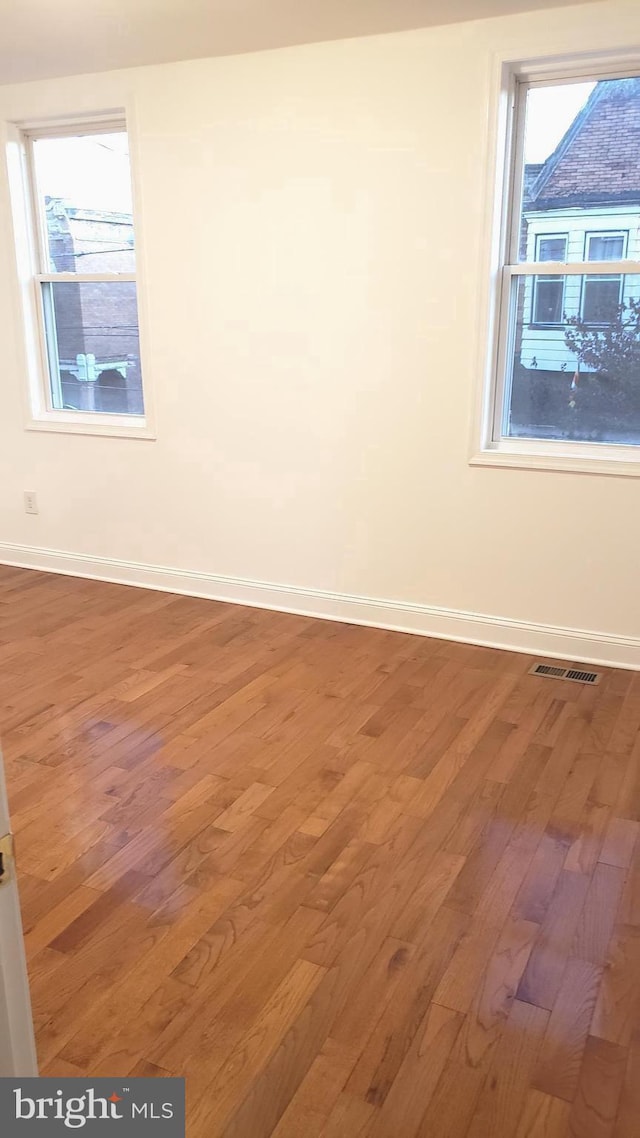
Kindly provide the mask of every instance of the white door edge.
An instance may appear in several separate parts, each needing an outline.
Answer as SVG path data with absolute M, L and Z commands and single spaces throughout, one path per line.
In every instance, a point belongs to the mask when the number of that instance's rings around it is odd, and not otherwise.
M 32 1015 L 23 934 L 14 864 L 11 864 L 7 881 L 0 885 L 0 1076 L 30 1077 L 38 1074 Z M 0 838 L 9 832 L 9 819 L 2 756 L 0 751 Z

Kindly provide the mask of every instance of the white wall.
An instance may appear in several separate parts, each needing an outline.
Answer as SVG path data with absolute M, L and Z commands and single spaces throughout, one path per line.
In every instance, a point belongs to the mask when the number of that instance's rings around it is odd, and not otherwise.
M 499 618 L 495 641 L 538 647 L 525 626 L 502 636 L 503 621 L 608 634 L 585 641 L 582 659 L 601 656 L 596 646 L 610 638 L 609 658 L 640 664 L 638 490 L 635 478 L 469 467 L 469 430 L 479 375 L 478 319 L 486 272 L 486 175 L 490 142 L 489 96 L 500 52 L 514 58 L 640 43 L 640 11 L 634 0 L 607 3 L 435 29 L 0 88 L 0 118 L 16 119 L 128 105 L 141 194 L 142 291 L 148 318 L 147 382 L 153 387 L 157 413 L 157 442 L 24 432 L 20 338 L 13 291 L 4 270 L 0 282 L 3 405 L 0 433 L 0 559 L 74 567 L 37 548 L 357 596 Z M 9 218 L 0 228 L 0 261 L 11 265 Z M 39 516 L 23 514 L 23 490 L 38 492 Z M 136 580 L 135 570 L 97 564 L 92 571 Z M 467 625 L 460 634 L 491 640 L 483 625 Z M 203 590 L 232 596 L 232 587 L 201 584 Z M 291 607 L 325 610 L 300 595 Z M 380 622 L 397 624 L 391 608 Z

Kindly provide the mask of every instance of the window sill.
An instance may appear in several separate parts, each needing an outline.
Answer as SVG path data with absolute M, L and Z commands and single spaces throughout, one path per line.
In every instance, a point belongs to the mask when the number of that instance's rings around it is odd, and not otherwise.
M 25 430 L 78 435 L 127 438 L 154 441 L 157 435 L 146 418 L 138 417 L 132 423 L 127 417 L 107 415 L 93 416 L 59 413 L 52 412 L 41 418 L 32 418 L 25 425 Z
M 535 440 L 527 441 L 525 446 L 503 445 L 484 449 L 473 454 L 469 460 L 470 465 L 536 470 L 630 477 L 640 477 L 640 447 L 614 447 L 603 444 L 585 444 L 581 446 L 557 444 L 557 450 L 546 444 L 536 445 Z M 629 455 L 629 451 L 638 453 Z

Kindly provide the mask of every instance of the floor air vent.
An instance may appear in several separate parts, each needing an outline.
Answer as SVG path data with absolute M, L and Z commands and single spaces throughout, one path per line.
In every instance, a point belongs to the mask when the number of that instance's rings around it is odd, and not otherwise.
M 574 668 L 557 666 L 539 663 L 532 666 L 529 670 L 530 674 L 558 679 L 567 680 L 580 683 L 594 685 L 599 683 L 601 678 L 601 673 Z

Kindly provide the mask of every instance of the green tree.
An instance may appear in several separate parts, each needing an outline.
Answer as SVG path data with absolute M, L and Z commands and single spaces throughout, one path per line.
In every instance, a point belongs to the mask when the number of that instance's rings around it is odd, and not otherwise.
M 601 327 L 594 327 L 576 316 L 566 318 L 565 344 L 590 374 L 582 378 L 580 387 L 586 378 L 596 382 L 599 386 L 608 392 L 615 402 L 632 400 L 634 404 L 640 404 L 640 297 L 621 304 L 617 307 L 615 316 L 611 322 Z

